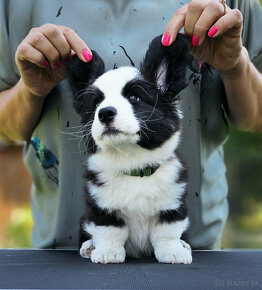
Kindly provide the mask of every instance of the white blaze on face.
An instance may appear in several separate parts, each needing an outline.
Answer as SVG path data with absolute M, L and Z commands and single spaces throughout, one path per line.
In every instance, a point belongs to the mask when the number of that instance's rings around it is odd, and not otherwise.
M 109 71 L 101 76 L 94 82 L 93 86 L 97 87 L 104 94 L 105 98 L 96 110 L 94 121 L 92 127 L 92 135 L 97 145 L 101 147 L 109 143 L 112 145 L 116 145 L 121 143 L 126 144 L 133 144 L 138 142 L 139 137 L 138 133 L 140 129 L 139 123 L 134 114 L 132 106 L 126 98 L 122 94 L 123 89 L 128 82 L 136 78 L 141 78 L 138 69 L 131 67 L 122 67 L 118 69 Z M 113 107 L 118 111 L 113 121 L 110 125 L 110 127 L 124 133 L 112 136 L 102 135 L 106 128 L 106 125 L 100 122 L 98 115 L 100 109 L 109 107 Z

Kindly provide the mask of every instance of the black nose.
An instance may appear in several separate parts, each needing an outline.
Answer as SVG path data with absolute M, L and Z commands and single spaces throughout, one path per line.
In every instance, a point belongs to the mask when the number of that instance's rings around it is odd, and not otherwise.
M 98 115 L 100 122 L 107 124 L 108 124 L 113 121 L 114 118 L 117 113 L 117 112 L 116 108 L 109 106 L 110 107 L 101 108 L 99 111 Z

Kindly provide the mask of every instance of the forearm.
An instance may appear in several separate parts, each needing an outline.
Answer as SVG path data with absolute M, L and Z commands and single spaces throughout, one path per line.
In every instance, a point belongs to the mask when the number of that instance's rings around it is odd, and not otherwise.
M 262 76 L 252 63 L 250 61 L 249 56 L 247 50 L 243 47 L 242 53 L 242 57 L 237 68 L 230 72 L 220 72 L 223 81 L 225 86 L 227 96 L 229 111 L 229 115 L 230 119 L 235 126 L 239 129 L 247 131 L 262 132 Z
M 28 91 L 21 80 L 14 86 L 14 87 L 8 90 L 4 91 L 0 93 L 0 138 L 5 141 L 24 141 L 29 139 L 33 131 L 39 120 L 43 106 L 44 101 L 45 97 L 39 97 L 35 96 Z

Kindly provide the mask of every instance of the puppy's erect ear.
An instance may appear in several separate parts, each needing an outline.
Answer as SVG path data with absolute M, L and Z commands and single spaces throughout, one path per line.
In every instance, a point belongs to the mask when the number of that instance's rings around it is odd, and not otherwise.
M 78 55 L 74 55 L 68 64 L 67 69 L 67 76 L 71 87 L 74 93 L 77 93 L 90 85 L 100 76 L 105 72 L 105 66 L 103 61 L 97 53 L 97 52 L 92 50 L 92 55 L 93 57 L 91 61 L 87 63 L 80 60 L 77 56 Z
M 179 92 L 187 86 L 188 82 L 186 75 L 186 67 L 192 64 L 193 58 L 189 53 L 187 42 L 183 34 L 178 34 L 175 42 L 171 46 L 165 47 L 161 43 L 162 34 L 151 41 L 149 48 L 142 63 L 141 62 L 140 70 L 145 79 L 150 82 L 155 84 L 162 93 L 172 93 L 173 96 L 177 95 Z
M 85 91 L 89 86 L 93 84 L 95 80 L 105 72 L 105 66 L 103 61 L 100 57 L 96 52 L 92 50 L 93 59 L 90 62 L 86 63 L 82 61 L 75 54 L 67 65 L 67 77 L 73 93 L 73 105 L 77 112 L 81 115 L 85 113 L 86 111 L 88 99 L 86 98 Z

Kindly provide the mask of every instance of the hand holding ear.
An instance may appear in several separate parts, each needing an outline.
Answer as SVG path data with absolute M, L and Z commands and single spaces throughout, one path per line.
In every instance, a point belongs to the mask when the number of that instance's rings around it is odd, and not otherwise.
M 83 40 L 78 36 L 76 32 L 69 28 L 64 26 L 59 26 L 51 24 L 45 24 L 43 26 L 31 29 L 29 33 L 17 48 L 16 57 L 16 63 L 20 72 L 21 78 L 25 86 L 30 93 L 37 96 L 45 96 L 52 90 L 54 86 L 66 77 L 66 63 L 69 61 L 73 54 L 77 54 L 78 58 L 84 62 L 89 62 L 92 58 L 92 54 L 91 52 Z
M 224 0 L 192 0 L 190 3 L 177 10 L 168 24 L 165 29 L 162 40 L 163 45 L 168 46 L 174 42 L 178 33 L 182 27 L 184 27 L 184 31 L 189 40 L 190 52 L 196 59 L 209 64 L 222 73 L 232 72 L 237 67 L 243 58 L 243 54 L 241 37 L 243 22 L 242 16 L 240 11 L 236 9 L 231 9 L 221 2 Z

